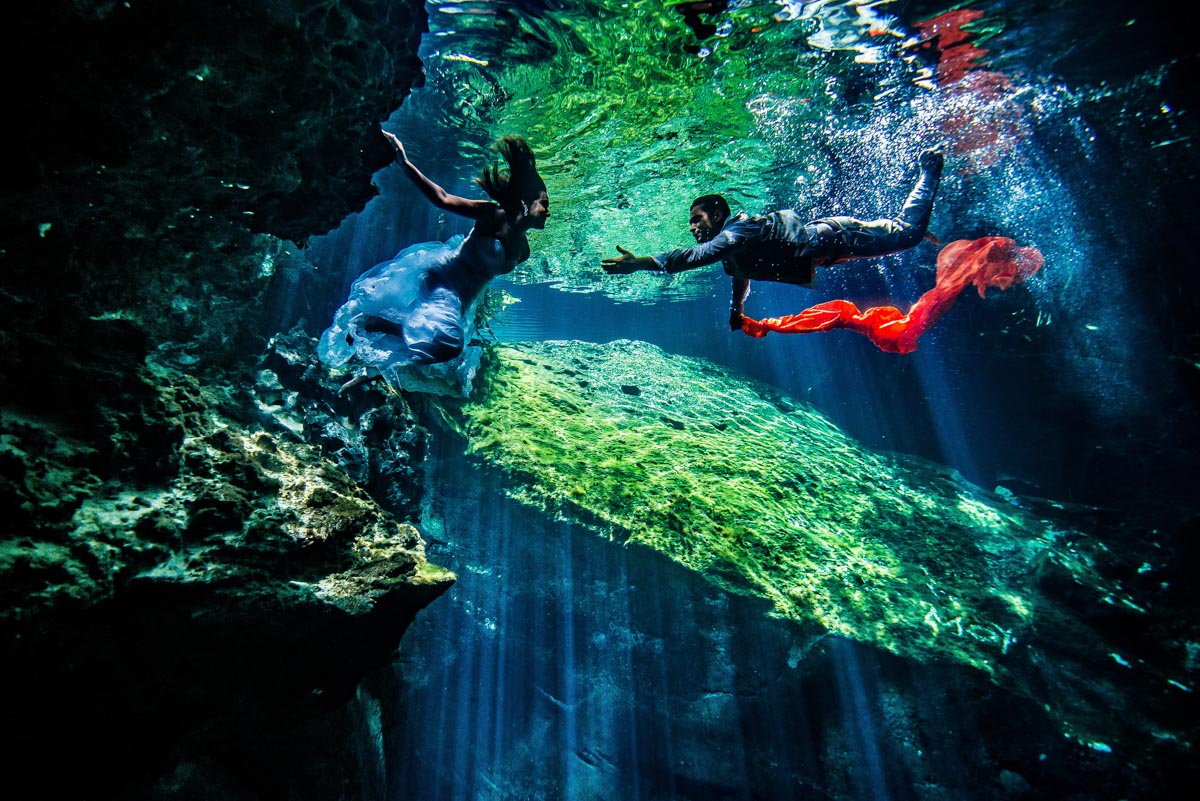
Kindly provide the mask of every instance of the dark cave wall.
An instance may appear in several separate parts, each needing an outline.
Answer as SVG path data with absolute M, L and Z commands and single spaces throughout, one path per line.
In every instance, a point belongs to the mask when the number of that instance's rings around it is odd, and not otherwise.
M 0 569 L 2 656 L 12 680 L 3 695 L 4 749 L 12 761 L 5 784 L 14 798 L 372 798 L 370 716 L 377 704 L 359 682 L 389 660 L 412 617 L 453 583 L 453 575 L 428 563 L 413 520 L 419 503 L 425 432 L 402 399 L 340 399 L 305 336 L 272 338 L 279 323 L 265 302 L 305 270 L 299 249 L 307 237 L 327 232 L 376 194 L 371 175 L 393 157 L 378 128 L 423 76 L 416 49 L 427 22 L 422 2 L 177 2 L 51 2 L 18 7 L 6 19 L 3 154 L 0 212 Z M 386 510 L 370 494 L 387 479 Z
M 0 264 L 4 277 L 5 331 L 33 328 L 69 339 L 71 319 L 120 310 L 138 312 L 151 340 L 183 342 L 222 328 L 228 340 L 265 331 L 253 308 L 265 285 L 264 254 L 274 251 L 271 267 L 287 262 L 288 245 L 255 234 L 298 243 L 331 229 L 376 194 L 371 175 L 394 157 L 378 126 L 424 78 L 417 50 L 427 17 L 421 2 L 156 2 L 152 3 L 52 2 L 24 5 L 6 20 L 5 74 L 20 77 L 0 89 L 10 121 L 0 133 L 5 174 L 0 195 Z
M 23 6 L 6 20 L 6 59 L 17 80 L 5 82 L 5 108 L 18 111 L 19 125 L 6 126 L 3 143 L 9 173 L 5 204 L 22 195 L 18 219 L 6 214 L 6 224 L 53 223 L 122 233 L 144 220 L 155 221 L 183 211 L 232 219 L 253 231 L 296 240 L 329 230 L 375 195 L 369 176 L 392 159 L 392 152 L 378 135 L 378 126 L 423 77 L 416 51 L 427 21 L 423 3 L 375 0 L 335 3 L 308 0 L 243 2 L 169 0 L 129 3 L 52 0 Z

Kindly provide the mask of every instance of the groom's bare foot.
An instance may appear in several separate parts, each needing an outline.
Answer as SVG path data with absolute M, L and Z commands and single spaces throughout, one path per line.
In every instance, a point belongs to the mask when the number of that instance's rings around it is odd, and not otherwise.
M 944 163 L 944 153 L 939 149 L 927 149 L 920 154 L 919 159 L 919 166 L 924 171 L 941 170 Z

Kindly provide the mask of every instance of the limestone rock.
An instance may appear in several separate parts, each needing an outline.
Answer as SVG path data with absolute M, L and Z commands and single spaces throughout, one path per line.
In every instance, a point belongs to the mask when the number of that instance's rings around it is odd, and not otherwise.
M 5 129 L 5 158 L 17 161 L 4 195 L 6 212 L 20 212 L 19 220 L 93 229 L 110 227 L 136 238 L 141 221 L 186 213 L 242 220 L 249 229 L 298 240 L 330 229 L 375 194 L 369 176 L 393 158 L 377 127 L 423 77 L 416 50 L 427 20 L 422 3 L 370 1 L 330 4 L 313 0 L 197 3 L 168 0 L 149 4 L 55 0 L 23 6 L 6 18 L 10 45 L 5 51 L 11 65 L 20 65 L 20 79 L 6 83 L 5 107 L 23 122 Z M 35 198 L 21 207 L 10 204 L 13 191 Z
M 774 616 L 792 621 L 802 630 L 840 635 L 919 663 L 949 663 L 977 669 L 1002 691 L 1046 709 L 1066 737 L 1092 751 L 1141 755 L 1186 748 L 1197 732 L 1176 710 L 1192 708 L 1185 646 L 1192 625 L 1184 616 L 1152 615 L 1150 609 L 1182 608 L 1156 570 L 1154 532 L 1107 528 L 1084 534 L 1056 520 L 1052 509 L 1020 506 L 973 485 L 940 465 L 911 457 L 867 451 L 810 406 L 705 361 L 673 355 L 647 343 L 624 341 L 601 345 L 575 341 L 494 346 L 478 392 L 461 406 L 444 401 L 473 454 L 503 473 L 511 497 L 556 516 L 578 521 L 627 546 L 652 549 L 728 592 L 765 600 Z
M 394 157 L 378 129 L 423 75 L 416 51 L 427 18 L 420 2 L 111 2 L 53 0 L 19 7 L 6 17 L 4 106 L 16 123 L 3 129 L 5 180 L 0 192 L 0 382 L 6 390 L 0 402 L 0 629 L 9 676 L 2 747 L 17 766 L 8 783 L 18 797 L 170 796 L 172 788 L 242 797 L 283 792 L 296 799 L 337 797 L 361 739 L 362 679 L 389 659 L 412 616 L 450 585 L 453 575 L 427 563 L 414 520 L 424 436 L 400 398 L 355 422 L 366 407 L 316 413 L 330 398 L 326 375 L 297 384 L 260 361 L 271 331 L 292 325 L 262 300 L 300 267 L 295 244 L 330 229 L 376 194 L 370 177 Z M 346 443 L 380 439 L 385 463 L 363 464 L 325 453 L 329 437 L 306 439 L 333 420 L 346 420 Z M 390 512 L 367 494 L 389 479 Z
M 327 716 L 343 717 L 358 685 L 371 670 L 388 662 L 413 615 L 451 585 L 454 575 L 427 563 L 418 530 L 385 512 L 338 464 L 282 425 L 266 426 L 247 394 L 233 384 L 204 383 L 170 365 L 146 360 L 146 337 L 128 320 L 93 320 L 90 338 L 109 358 L 67 363 L 57 375 L 70 378 L 90 404 L 72 414 L 54 412 L 62 399 L 50 396 L 45 410 L 9 405 L 0 410 L 0 508 L 10 511 L 10 527 L 0 539 L 0 618 L 6 667 L 20 691 L 6 700 L 5 749 L 34 767 L 62 747 L 87 756 L 78 776 L 91 776 L 97 786 L 132 781 L 180 748 L 183 761 L 216 758 L 230 739 L 259 731 L 258 754 L 292 746 L 284 719 L 301 731 Z M 140 750 L 138 758 L 118 768 L 114 748 Z

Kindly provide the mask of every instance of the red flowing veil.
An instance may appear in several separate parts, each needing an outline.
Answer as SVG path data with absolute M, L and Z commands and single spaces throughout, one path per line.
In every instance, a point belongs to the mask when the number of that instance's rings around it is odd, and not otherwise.
M 797 314 L 759 320 L 743 318 L 742 331 L 751 336 L 761 337 L 772 331 L 783 333 L 809 333 L 844 328 L 864 334 L 881 350 L 898 353 L 910 353 L 916 350 L 918 338 L 952 307 L 960 293 L 972 283 L 983 298 L 990 287 L 1006 290 L 1037 272 L 1045 260 L 1035 247 L 1018 247 L 1014 240 L 1004 237 L 986 237 L 973 240 L 960 240 L 949 243 L 938 253 L 936 285 L 917 300 L 906 314 L 891 306 L 875 307 L 861 311 L 849 300 L 833 300 L 809 308 Z

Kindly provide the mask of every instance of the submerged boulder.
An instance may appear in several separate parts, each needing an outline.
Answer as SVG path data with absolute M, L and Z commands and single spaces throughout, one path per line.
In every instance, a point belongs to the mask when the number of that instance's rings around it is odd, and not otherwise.
M 385 461 L 355 468 L 306 422 L 332 426 L 354 410 L 311 411 L 329 403 L 330 388 L 294 380 L 278 348 L 261 358 L 269 337 L 307 313 L 302 303 L 269 308 L 270 287 L 285 293 L 304 266 L 293 243 L 328 231 L 376 194 L 371 176 L 395 157 L 378 127 L 424 77 L 417 50 L 427 17 L 422 2 L 114 2 L 54 0 L 22 6 L 7 17 L 5 108 L 21 123 L 5 127 L 6 181 L 0 192 L 0 381 L 6 389 L 0 404 L 0 626 L 9 676 L 3 746 L 15 767 L 7 785 L 20 797 L 231 797 L 338 798 L 369 754 L 345 750 L 374 730 L 360 718 L 363 676 L 388 661 L 412 616 L 451 584 L 453 575 L 427 563 L 414 518 L 424 434 L 398 398 L 368 424 L 344 423 L 346 452 L 382 442 Z
M 1185 749 L 1195 727 L 1181 724 L 1171 705 L 1188 701 L 1184 620 L 1152 617 L 1146 609 L 1161 590 L 1155 581 L 1117 580 L 1115 560 L 1103 540 L 1056 520 L 1051 505 L 1030 509 L 971 484 L 952 471 L 923 459 L 866 450 L 811 407 L 703 360 L 674 356 L 646 343 L 623 341 L 602 345 L 577 342 L 526 343 L 492 348 L 476 396 L 451 410 L 471 452 L 507 475 L 513 498 L 579 522 L 627 545 L 653 549 L 729 592 L 768 600 L 773 614 L 816 636 L 841 635 L 920 663 L 960 664 L 983 672 L 994 684 L 1047 708 L 1065 736 L 1094 750 L 1161 748 L 1164 730 Z M 1177 654 L 1150 653 L 1128 641 L 1128 629 L 1153 622 L 1177 636 Z M 1143 702 L 1147 692 L 1164 700 L 1159 706 Z
M 270 786 L 289 773 L 312 785 L 297 797 L 322 797 L 354 770 L 356 755 L 319 732 L 324 726 L 354 734 L 354 698 L 362 678 L 389 661 L 414 614 L 451 586 L 454 575 L 427 562 L 419 532 L 384 509 L 334 460 L 274 417 L 275 410 L 232 380 L 204 382 L 146 354 L 146 336 L 129 320 L 105 317 L 82 326 L 78 333 L 100 352 L 58 366 L 43 408 L 9 404 L 0 409 L 0 504 L 10 523 L 0 539 L 0 621 L 11 688 L 5 700 L 5 749 L 23 768 L 10 774 L 11 786 L 36 796 L 61 797 L 84 788 L 102 798 L 155 784 L 160 773 L 203 763 L 207 772 L 239 774 L 239 781 Z M 397 400 L 392 401 L 392 427 L 416 425 Z M 52 771 L 64 750 L 75 755 L 76 769 L 65 774 Z M 324 769 L 308 768 L 293 753 L 330 762 Z

